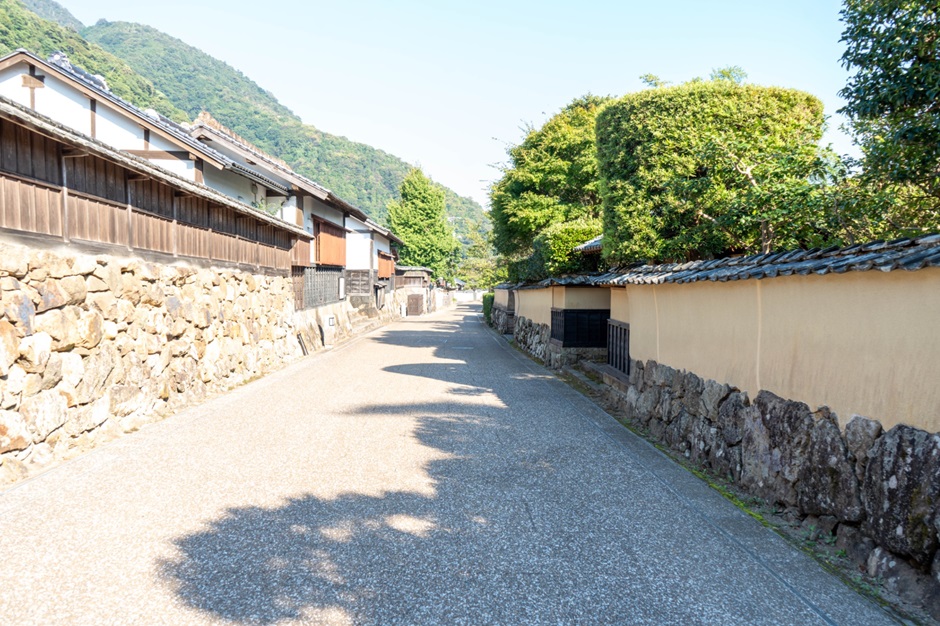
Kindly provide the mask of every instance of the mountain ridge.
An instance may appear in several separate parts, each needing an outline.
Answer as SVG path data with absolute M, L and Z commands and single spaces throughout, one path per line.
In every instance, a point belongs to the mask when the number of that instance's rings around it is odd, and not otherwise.
M 66 9 L 52 0 L 0 0 L 0 54 L 21 46 L 45 57 L 57 50 L 65 51 L 73 62 L 91 72 L 104 75 L 115 94 L 142 108 L 153 108 L 176 121 L 191 121 L 203 110 L 260 149 L 286 161 L 297 172 L 320 183 L 383 224 L 387 218 L 387 202 L 399 199 L 398 188 L 412 166 L 394 155 L 377 148 L 323 131 L 304 121 L 241 71 L 185 42 L 147 25 L 103 20 L 86 27 Z M 436 182 L 446 193 L 447 213 L 460 239 L 467 241 L 469 231 L 487 228 L 488 224 L 481 205 Z

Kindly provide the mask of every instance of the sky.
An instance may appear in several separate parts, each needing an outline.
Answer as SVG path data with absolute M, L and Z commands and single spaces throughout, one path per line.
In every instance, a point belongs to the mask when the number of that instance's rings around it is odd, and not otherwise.
M 822 99 L 830 119 L 826 139 L 839 153 L 855 152 L 835 112 L 844 104 L 837 94 L 849 75 L 841 66 L 841 2 L 830 0 L 708 0 L 613 1 L 447 0 L 351 0 L 323 2 L 316 0 L 219 0 L 140 2 L 93 0 L 58 0 L 80 20 L 89 25 L 101 20 L 142 22 L 177 37 L 242 71 L 309 123 L 324 131 L 374 146 L 421 167 L 430 177 L 487 206 L 487 187 L 500 176 L 499 166 L 507 161 L 506 148 L 522 141 L 526 126 L 539 126 L 571 100 L 588 93 L 617 96 L 645 88 L 638 77 L 649 72 L 674 83 L 709 75 L 713 69 L 736 65 L 747 71 L 749 83 L 804 89 Z

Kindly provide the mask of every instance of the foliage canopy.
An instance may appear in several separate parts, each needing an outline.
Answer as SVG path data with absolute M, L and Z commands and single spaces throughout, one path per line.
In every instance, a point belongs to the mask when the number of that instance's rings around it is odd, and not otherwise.
M 527 255 L 536 236 L 552 223 L 600 217 L 601 201 L 598 191 L 595 139 L 595 121 L 597 110 L 608 98 L 589 95 L 573 101 L 538 129 L 530 128 L 521 144 L 509 150 L 509 163 L 503 170 L 503 177 L 490 190 L 491 207 L 490 216 L 493 222 L 495 246 L 499 253 L 506 256 Z
M 816 201 L 826 177 L 826 162 L 817 145 L 823 130 L 823 105 L 816 97 L 799 91 L 738 84 L 736 71 L 721 80 L 697 81 L 630 94 L 606 106 L 597 117 L 597 150 L 604 209 L 605 254 L 616 263 L 651 260 L 683 260 L 733 252 L 757 252 L 774 247 L 793 247 L 826 238 L 827 229 Z
M 459 245 L 447 220 L 445 210 L 445 195 L 443 189 L 433 183 L 417 168 L 413 168 L 402 183 L 400 191 L 401 200 L 389 202 L 388 215 L 390 227 L 404 243 L 400 250 L 399 264 L 406 266 L 423 266 L 432 270 L 435 277 L 451 279 L 454 273 Z
M 866 177 L 879 181 L 915 185 L 928 195 L 940 200 L 940 7 L 937 3 L 912 0 L 846 0 L 842 15 L 845 27 L 841 40 L 848 46 L 842 57 L 843 66 L 855 72 L 840 94 L 849 102 L 842 110 L 849 118 L 863 152 Z

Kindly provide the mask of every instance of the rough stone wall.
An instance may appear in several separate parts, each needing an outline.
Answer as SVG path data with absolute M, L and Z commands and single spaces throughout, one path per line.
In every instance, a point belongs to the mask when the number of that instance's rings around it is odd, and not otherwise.
M 591 361 L 606 361 L 607 352 L 605 348 L 567 348 L 551 343 L 551 329 L 549 325 L 536 323 L 524 317 L 519 316 L 515 318 L 513 333 L 518 346 L 528 353 L 542 361 L 549 369 L 560 369 L 584 360 Z M 494 315 L 496 310 L 494 306 Z
M 607 348 L 579 348 L 563 347 L 549 341 L 545 351 L 546 355 L 544 359 L 546 366 L 552 369 L 561 369 L 567 366 L 574 365 L 582 361 L 594 361 L 601 362 L 606 361 L 607 355 Z
M 633 361 L 628 381 L 605 374 L 610 397 L 629 421 L 648 431 L 651 436 L 705 468 L 733 481 L 754 495 L 787 508 L 796 517 L 809 519 L 816 526 L 834 531 L 840 546 L 874 577 L 878 577 L 905 599 L 922 604 L 936 618 L 940 618 L 940 435 L 901 425 L 884 432 L 879 422 L 855 415 L 841 432 L 835 415 L 824 406 L 814 411 L 806 405 L 761 390 L 753 400 L 738 389 L 657 363 Z
M 234 271 L 160 265 L 134 259 L 45 251 L 0 242 L 0 482 L 15 481 L 56 460 L 67 458 L 102 441 L 133 430 L 213 393 L 235 386 L 279 368 L 302 354 L 292 325 L 293 298 L 290 278 Z
M 491 320 L 494 327 L 500 334 L 510 334 L 514 332 L 515 319 L 514 312 L 500 306 L 494 305 L 491 311 Z
M 514 340 L 519 347 L 536 358 L 546 362 L 547 360 L 547 351 L 551 336 L 551 330 L 549 325 L 536 323 L 522 316 L 516 316 L 513 330 Z

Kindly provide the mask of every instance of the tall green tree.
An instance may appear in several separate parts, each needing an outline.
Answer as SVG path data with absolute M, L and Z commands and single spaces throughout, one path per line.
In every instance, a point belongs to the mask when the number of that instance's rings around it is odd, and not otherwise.
M 522 143 L 508 150 L 509 162 L 503 169 L 503 176 L 490 190 L 491 210 L 489 214 L 494 226 L 494 241 L 497 251 L 505 257 L 518 258 L 530 255 L 534 238 L 551 224 L 587 218 L 599 218 L 601 210 L 601 200 L 598 189 L 594 124 L 598 110 L 609 98 L 587 95 L 573 101 L 538 129 L 530 128 Z
M 739 84 L 740 72 L 735 68 L 715 80 L 697 81 L 633 93 L 604 107 L 596 121 L 600 187 L 604 203 L 605 255 L 613 262 L 685 260 L 735 252 L 753 252 L 812 243 L 826 238 L 817 201 L 822 202 L 819 190 L 826 184 L 825 159 L 818 146 L 823 130 L 823 106 L 816 97 L 799 91 Z
M 505 281 L 508 277 L 505 265 L 498 262 L 492 240 L 492 231 L 486 231 L 480 224 L 469 230 L 468 240 L 462 251 L 462 257 L 457 268 L 456 275 L 467 283 L 468 287 L 472 289 L 490 289 L 498 283 Z
M 449 279 L 453 277 L 458 257 L 459 244 L 447 219 L 445 211 L 445 191 L 427 178 L 419 168 L 413 168 L 402 182 L 400 189 L 401 201 L 393 201 L 388 204 L 388 214 L 390 229 L 405 243 L 400 250 L 400 264 L 407 266 L 422 266 L 431 269 L 436 277 Z
M 854 74 L 840 94 L 849 102 L 842 110 L 848 117 L 864 156 L 865 177 L 881 183 L 896 183 L 916 186 L 926 195 L 940 201 L 940 4 L 919 0 L 846 0 L 841 15 L 846 26 L 841 39 L 847 46 L 841 63 Z

